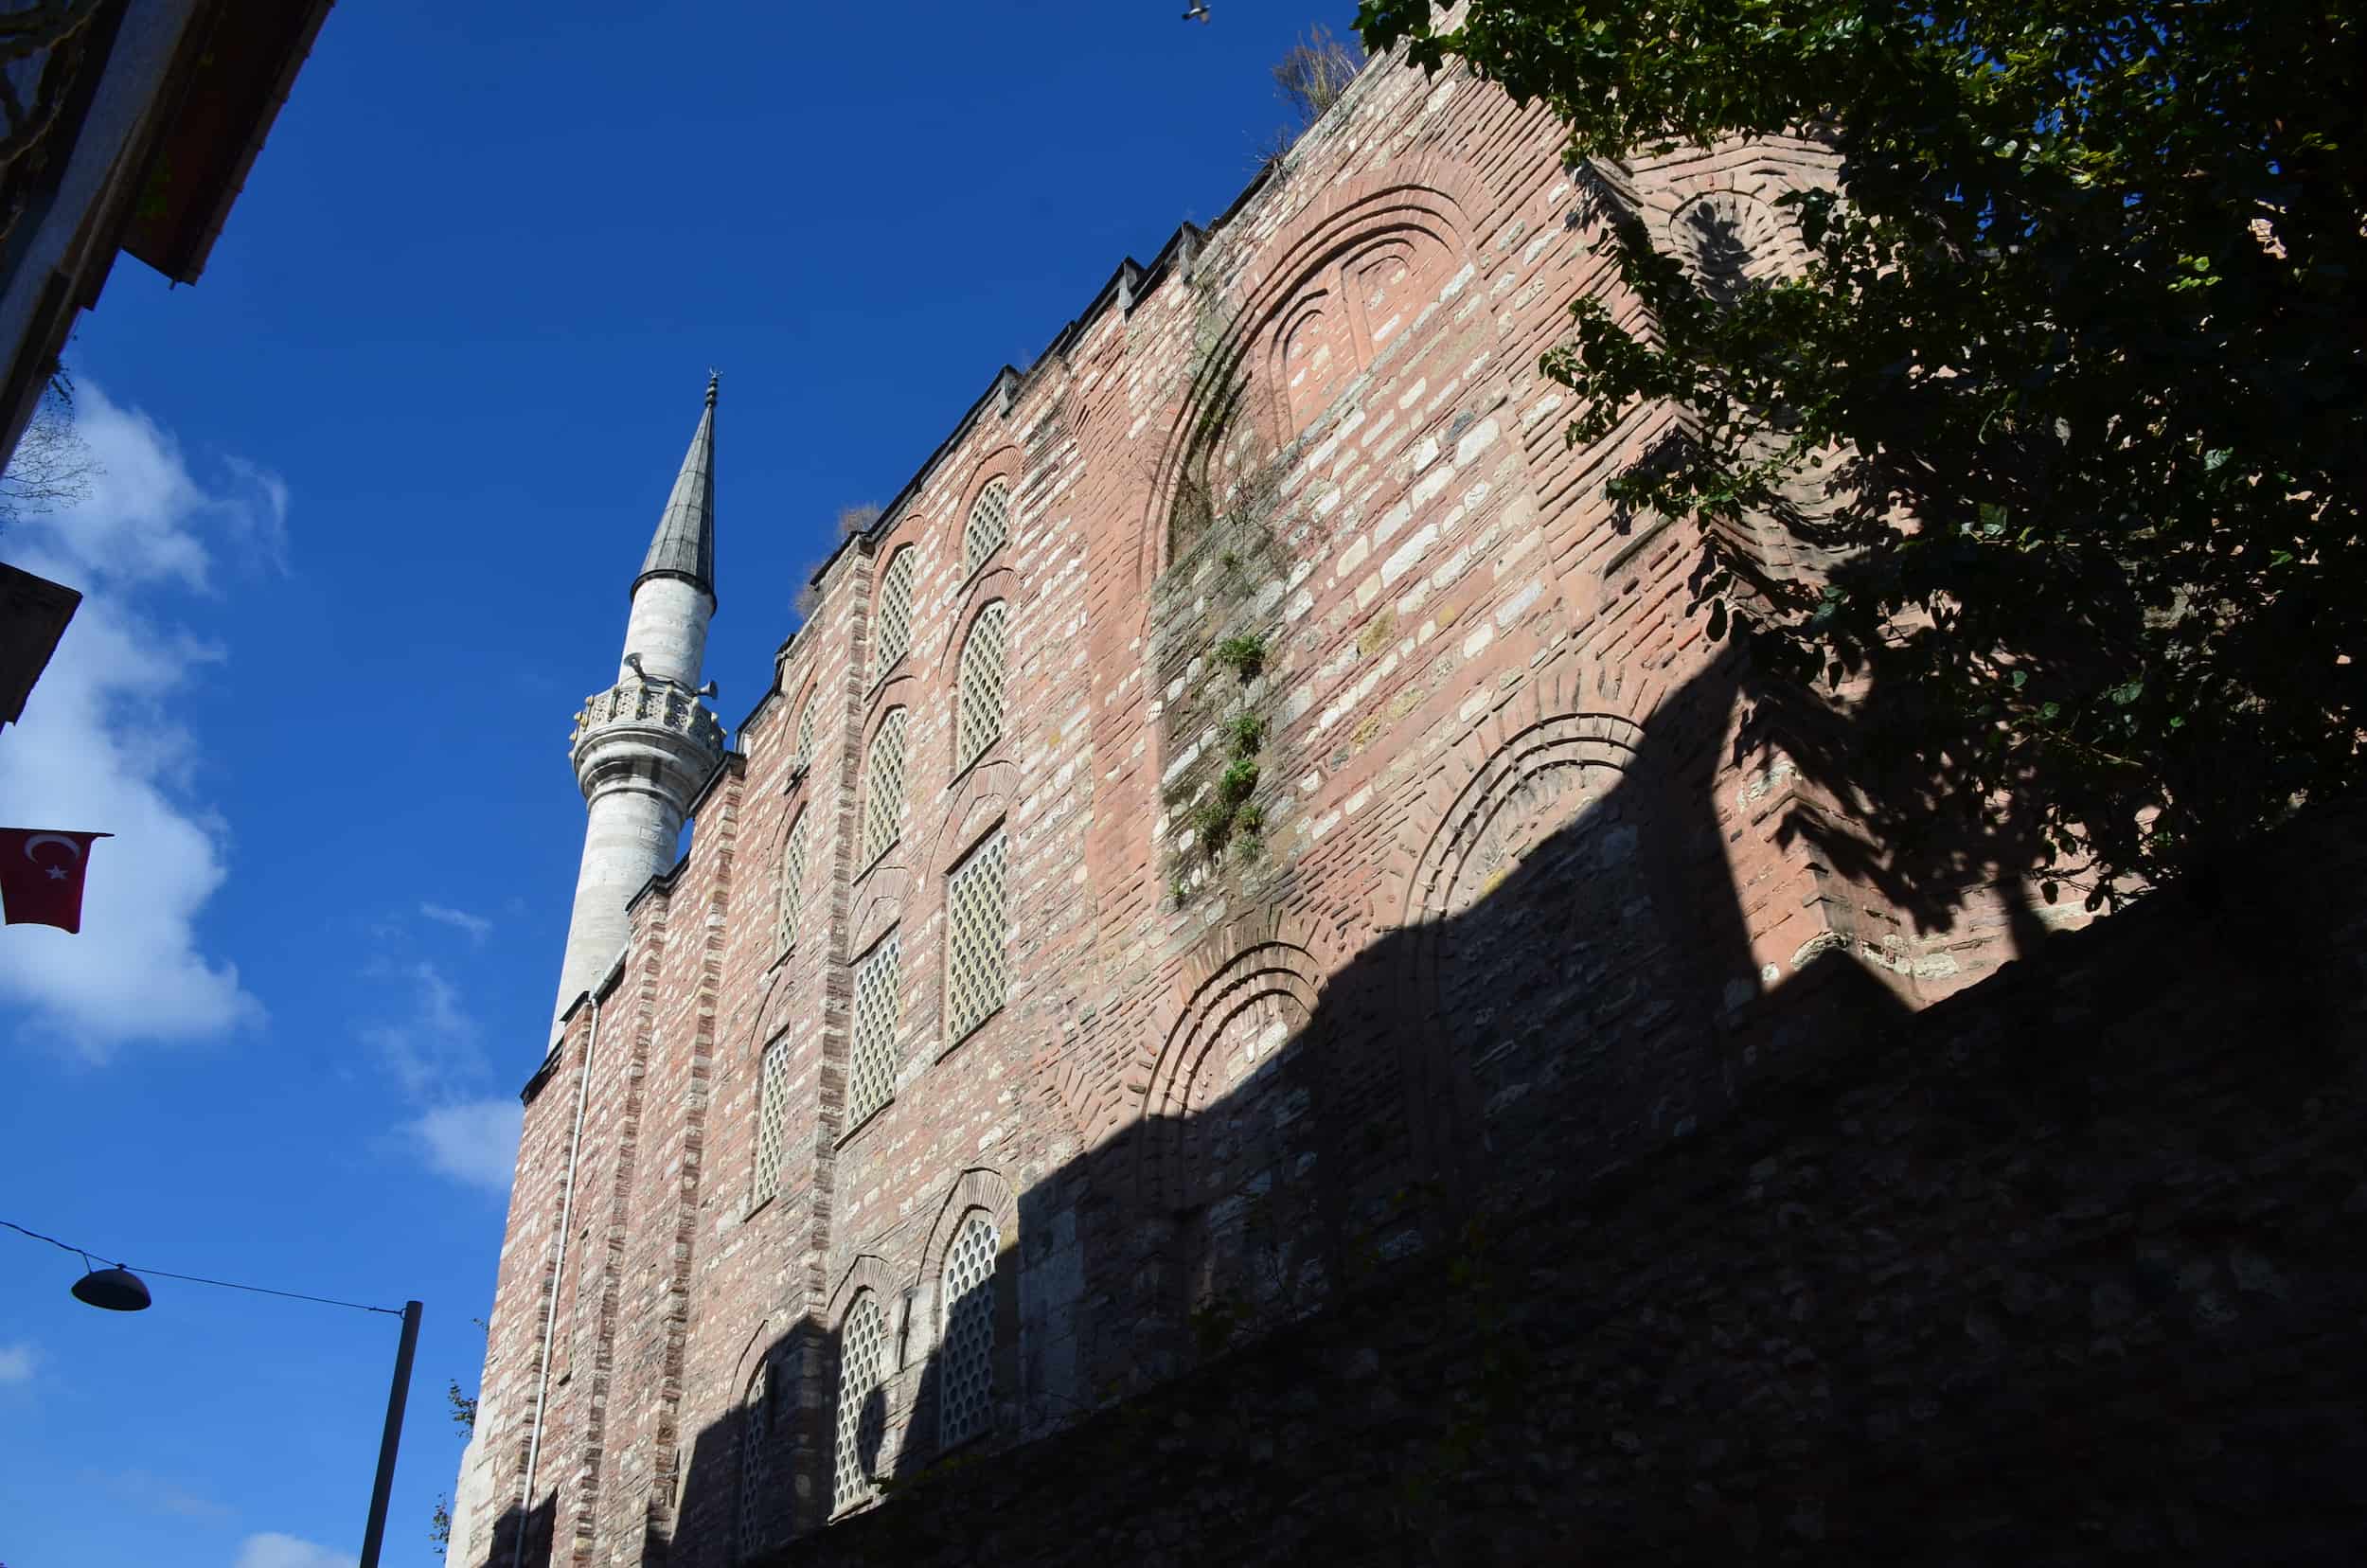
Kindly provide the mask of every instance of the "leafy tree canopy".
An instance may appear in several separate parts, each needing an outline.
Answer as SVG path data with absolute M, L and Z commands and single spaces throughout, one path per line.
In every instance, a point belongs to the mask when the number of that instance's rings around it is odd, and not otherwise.
M 2245 834 L 2361 782 L 2360 659 L 2367 658 L 2367 544 L 2361 541 L 2362 374 L 2367 87 L 2355 7 L 2268 0 L 1476 0 L 1459 17 L 1424 0 L 1363 0 L 1358 25 L 1375 49 L 1402 42 L 1429 70 L 1455 60 L 1567 121 L 1573 162 L 1616 184 L 1621 161 L 1733 136 L 1804 137 L 1840 156 L 1840 187 L 1784 198 L 1802 249 L 1798 275 L 1732 289 L 1677 264 L 1630 211 L 1606 239 L 1641 316 L 1589 300 L 1543 369 L 1579 395 L 1572 440 L 1599 440 L 1642 404 L 1681 407 L 1680 434 L 1615 480 L 1617 501 L 1703 522 L 1709 557 L 1698 580 L 1715 633 L 1736 627 L 1757 658 L 1846 696 L 1861 775 L 1921 781 L 1875 790 L 1876 829 L 1896 844 L 1945 833 L 1968 846 L 1954 869 L 2044 867 L 2101 903 L 2140 883 L 2217 876 Z M 1764 549 L 1767 519 L 1789 530 L 1792 549 Z

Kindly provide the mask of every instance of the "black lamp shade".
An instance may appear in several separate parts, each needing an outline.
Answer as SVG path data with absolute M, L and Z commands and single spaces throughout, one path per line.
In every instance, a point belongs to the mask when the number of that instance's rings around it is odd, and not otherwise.
M 147 1309 L 152 1303 L 149 1290 L 136 1275 L 120 1267 L 91 1271 L 72 1285 L 71 1292 L 75 1297 L 94 1307 L 116 1311 L 134 1311 Z

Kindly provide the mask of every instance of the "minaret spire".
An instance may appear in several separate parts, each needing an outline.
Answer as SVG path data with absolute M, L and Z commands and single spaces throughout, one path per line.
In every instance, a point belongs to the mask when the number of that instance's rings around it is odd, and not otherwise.
M 661 575 L 677 577 L 706 592 L 712 605 L 714 595 L 714 425 L 720 376 L 711 370 L 703 412 L 633 589 L 650 578 Z
M 579 995 L 600 982 L 630 937 L 627 903 L 651 877 L 669 869 L 689 804 L 721 758 L 725 740 L 719 722 L 699 701 L 700 673 L 709 620 L 715 609 L 714 429 L 719 378 L 711 373 L 701 416 L 632 593 L 632 607 L 615 685 L 586 699 L 572 737 L 571 759 L 587 802 L 589 821 L 552 1028 Z

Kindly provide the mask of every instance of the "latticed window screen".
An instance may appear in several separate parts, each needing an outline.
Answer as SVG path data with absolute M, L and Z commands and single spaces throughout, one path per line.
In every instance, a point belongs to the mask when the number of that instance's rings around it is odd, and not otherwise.
M 780 859 L 777 916 L 776 951 L 785 951 L 793 945 L 796 935 L 796 921 L 801 906 L 803 879 L 807 865 L 810 816 L 802 811 L 784 841 Z
M 761 1363 L 750 1383 L 743 1406 L 740 1449 L 739 1521 L 739 1548 L 741 1558 L 753 1557 L 765 1543 L 761 1516 L 770 1461 L 772 1413 L 771 1371 L 769 1363 Z
M 899 839 L 904 802 L 906 709 L 893 709 L 882 721 L 873 739 L 866 770 L 866 807 L 864 819 L 863 863 L 866 868 Z
M 1007 603 L 998 600 L 986 605 L 974 621 L 962 654 L 959 675 L 956 772 L 965 769 L 986 752 L 1002 734 L 1004 722 L 1007 624 Z
M 971 508 L 964 532 L 964 576 L 968 576 L 1006 542 L 1009 526 L 1007 488 L 1003 481 L 997 480 L 988 485 Z
M 950 877 L 948 888 L 949 932 L 947 989 L 948 1041 L 960 1039 L 1005 1004 L 1007 989 L 1006 954 L 1006 835 L 999 830 L 979 846 Z
M 909 649 L 916 551 L 908 546 L 894 555 L 881 578 L 875 626 L 873 681 L 879 681 Z
M 833 1509 L 865 1499 L 871 1491 L 867 1466 L 876 1462 L 884 1429 L 884 1410 L 873 1411 L 873 1394 L 881 1386 L 884 1340 L 881 1314 L 875 1296 L 867 1291 L 858 1296 L 846 1317 L 841 1338 L 841 1364 L 835 1423 Z
M 974 1213 L 964 1222 L 948 1255 L 942 1283 L 946 1307 L 946 1328 L 940 1365 L 940 1442 L 948 1447 L 986 1430 L 992 1424 L 993 1284 L 999 1240 L 996 1225 L 983 1213 Z
M 784 1150 L 789 1048 L 786 1035 L 768 1043 L 761 1059 L 755 1183 L 751 1203 L 767 1200 L 776 1195 Z
M 896 1034 L 899 1009 L 899 937 L 892 933 L 858 964 L 855 979 L 854 1013 L 848 1075 L 846 1126 L 850 1131 L 893 1097 Z
M 803 769 L 810 766 L 812 759 L 816 703 L 810 697 L 800 713 L 795 731 L 792 768 Z

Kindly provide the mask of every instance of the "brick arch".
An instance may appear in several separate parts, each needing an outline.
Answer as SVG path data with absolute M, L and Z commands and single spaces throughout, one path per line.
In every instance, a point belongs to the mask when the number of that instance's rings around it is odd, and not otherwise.
M 787 965 L 774 965 L 761 980 L 759 993 L 742 1057 L 752 1072 L 759 1066 L 764 1048 L 790 1022 L 795 992 Z
M 780 853 L 797 824 L 807 813 L 817 809 L 816 804 L 800 793 L 785 792 L 783 796 L 788 802 L 786 809 L 781 811 L 756 846 L 763 858 L 763 863 L 768 872 L 777 868 Z
M 827 1302 L 823 1319 L 825 1330 L 833 1336 L 844 1327 L 846 1312 L 859 1293 L 867 1289 L 878 1294 L 887 1317 L 887 1331 L 892 1334 L 898 1327 L 892 1308 L 900 1300 L 898 1281 L 887 1261 L 875 1254 L 866 1253 L 860 1255 L 843 1271 Z
M 1245 953 L 1268 948 L 1294 951 L 1303 957 L 1310 1000 L 1339 955 L 1322 926 L 1280 906 L 1269 906 L 1226 923 L 1201 939 L 1184 958 L 1170 983 L 1163 1013 L 1170 1023 L 1156 1045 L 1146 1042 L 1136 1047 L 1124 1078 L 1141 1087 L 1142 1093 L 1132 1107 L 1111 1107 L 1100 1120 L 1114 1125 L 1130 1109 L 1134 1115 L 1153 1114 L 1163 1108 L 1166 1093 L 1160 1085 L 1175 1081 L 1176 1066 L 1197 1012 L 1208 998 L 1219 993 L 1226 978 Z
M 850 939 L 848 952 L 851 958 L 860 959 L 893 927 L 899 923 L 913 876 L 893 849 L 864 879 L 849 928 Z
M 961 491 L 950 523 L 950 535 L 958 557 L 972 509 L 988 486 L 999 479 L 1008 488 L 1009 527 L 1003 549 L 988 560 L 1007 559 L 1016 544 L 1019 532 L 1022 482 L 1027 460 L 1026 449 L 1017 440 L 1006 440 L 978 459 Z M 965 573 L 965 598 L 970 578 Z
M 784 688 L 774 718 L 768 728 L 777 732 L 774 742 L 786 751 L 794 748 L 798 719 L 806 707 L 816 703 L 820 696 L 820 682 L 809 672 L 799 676 L 799 684 L 793 688 Z M 782 780 L 777 793 L 787 794 L 795 787 L 790 781 L 790 771 L 784 766 L 780 775 Z M 817 712 L 817 728 L 821 714 Z
M 1170 988 L 1169 1025 L 1156 1046 L 1140 1047 L 1123 1081 L 1142 1086 L 1131 1106 L 1105 1106 L 1104 1120 L 1126 1114 L 1144 1124 L 1140 1174 L 1141 1191 L 1155 1208 L 1172 1208 L 1188 1200 L 1196 1133 L 1190 1123 L 1233 1086 L 1218 1080 L 1222 1064 L 1210 1061 L 1212 1053 L 1241 1028 L 1288 1030 L 1283 1047 L 1320 1048 L 1320 1042 L 1304 1038 L 1317 1025 L 1326 977 L 1337 968 L 1342 956 L 1324 925 L 1279 908 L 1271 908 L 1222 926 L 1196 946 Z
M 787 1307 L 776 1306 L 761 1311 L 742 1340 L 723 1392 L 734 1406 L 743 1399 L 759 1359 L 787 1344 L 796 1317 Z
M 896 674 L 868 692 L 864 700 L 866 709 L 857 742 L 857 755 L 859 759 L 867 754 L 871 739 L 888 712 L 898 707 L 910 707 L 918 701 L 921 688 L 921 676 L 913 667 L 908 653 Z
M 1405 890 L 1404 924 L 1415 930 L 1449 917 L 1474 893 L 1470 872 L 1500 876 L 1505 867 L 1475 864 L 1507 846 L 1490 837 L 1518 814 L 1536 811 L 1539 782 L 1573 769 L 1625 775 L 1643 745 L 1643 728 L 1622 714 L 1570 710 L 1520 723 L 1483 726 L 1466 738 L 1454 759 L 1465 777 L 1452 801 L 1436 817 Z
M 952 1184 L 939 1208 L 920 1254 L 913 1284 L 930 1290 L 942 1273 L 945 1255 L 962 1221 L 972 1211 L 986 1211 L 996 1224 L 1002 1251 L 1015 1246 L 1019 1221 L 1016 1195 L 1006 1178 L 989 1167 L 969 1168 Z M 933 1338 L 941 1331 L 944 1302 L 936 1302 L 935 1321 L 932 1326 Z
M 1393 975 L 1398 1008 L 1418 1033 L 1417 1133 L 1434 1168 L 1464 1167 L 1507 1128 L 1530 1142 L 1544 1135 L 1531 1112 L 1549 1103 L 1591 1114 L 1605 1101 L 1591 1089 L 1574 1099 L 1575 1074 L 1612 1086 L 1633 1066 L 1636 1034 L 1654 1017 L 1682 1017 L 1693 984 L 1677 919 L 1684 890 L 1674 882 L 1665 812 L 1675 809 L 1672 781 L 1638 714 L 1652 712 L 1664 696 L 1657 680 L 1628 681 L 1613 666 L 1587 669 L 1575 655 L 1563 655 L 1514 704 L 1472 726 L 1457 740 L 1427 796 L 1412 810 L 1394 859 L 1391 889 L 1402 924 L 1403 952 Z M 1504 954 L 1527 938 L 1550 944 L 1509 992 L 1501 986 Z
M 1019 767 L 1012 759 L 991 754 L 969 771 L 941 797 L 944 802 L 922 852 L 912 861 L 940 879 L 996 820 L 1006 818 L 1019 783 Z
M 948 678 L 955 668 L 961 650 L 977 617 L 989 604 L 1000 600 L 1008 606 L 1008 613 L 1016 615 L 1025 599 L 1020 575 L 1006 559 L 980 574 L 965 585 L 935 660 L 936 680 L 940 689 L 948 689 Z
M 1272 366 L 1257 358 L 1288 312 L 1329 265 L 1363 245 L 1406 232 L 1424 233 L 1468 264 L 1477 258 L 1476 234 L 1494 205 L 1475 169 L 1456 159 L 1435 151 L 1332 185 L 1293 217 L 1279 243 L 1268 246 L 1257 279 L 1241 297 L 1223 332 L 1208 349 L 1168 423 L 1138 530 L 1135 588 L 1143 588 L 1169 562 L 1169 519 L 1187 476 L 1203 461 L 1237 409 L 1245 375 L 1270 377 Z

